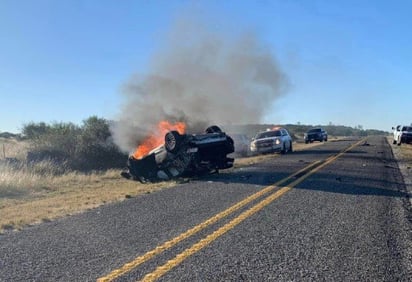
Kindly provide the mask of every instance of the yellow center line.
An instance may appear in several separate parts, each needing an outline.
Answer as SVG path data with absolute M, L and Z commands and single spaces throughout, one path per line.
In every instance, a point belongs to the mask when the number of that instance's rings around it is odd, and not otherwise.
M 295 186 L 303 181 L 311 175 L 313 175 L 313 174 L 321 169 L 331 163 L 344 154 L 349 151 L 358 146 L 362 143 L 366 141 L 367 138 L 365 138 L 352 145 L 346 149 L 337 154 L 337 155 L 329 157 L 325 162 L 318 166 L 313 169 L 307 173 L 300 177 L 289 185 L 289 187 L 295 187 Z
M 284 187 L 267 197 L 263 200 L 226 224 L 207 236 L 176 256 L 175 258 L 170 260 L 163 265 L 158 267 L 152 272 L 147 274 L 142 281 L 147 282 L 156 280 L 178 265 L 190 256 L 199 251 L 224 234 L 252 215 L 259 211 L 272 202 L 290 190 L 309 176 L 320 170 L 322 168 L 334 161 L 348 151 L 359 145 L 365 138 L 336 155 L 329 158 L 322 164 L 293 182 L 288 187 Z
M 209 226 L 226 217 L 256 199 L 270 192 L 280 185 L 288 181 L 303 172 L 319 164 L 321 161 L 315 161 L 302 169 L 279 181 L 272 185 L 267 187 L 237 203 L 234 205 L 199 224 L 176 237 L 164 243 L 149 251 L 143 255 L 136 258 L 132 261 L 125 264 L 121 267 L 112 271 L 112 272 L 105 276 L 96 280 L 99 282 L 103 282 L 112 281 L 130 271 L 148 260 L 174 246 L 180 242 L 197 233 Z
M 144 254 L 125 264 L 121 267 L 114 270 L 105 276 L 97 279 L 98 282 L 108 281 L 112 281 L 130 271 L 145 262 L 157 255 L 171 248 L 180 242 L 199 232 L 209 226 L 224 218 L 258 198 L 270 192 L 291 179 L 304 172 L 318 165 L 321 161 L 316 161 L 285 178 L 271 185 L 248 197 L 225 210 L 221 212 L 172 239 L 160 245 Z M 361 141 L 352 146 L 335 156 L 329 158 L 322 164 L 318 167 L 322 167 L 334 160 L 347 151 L 358 145 L 362 140 Z M 300 179 L 305 179 L 306 174 L 293 182 L 292 184 L 296 185 L 301 182 Z M 292 188 L 285 187 L 277 192 L 282 191 L 281 195 L 282 195 Z M 310 171 L 317 171 L 316 168 Z
M 175 258 L 169 261 L 163 265 L 158 267 L 155 271 L 146 275 L 142 281 L 154 281 L 159 278 L 167 272 L 182 262 L 187 258 L 195 253 L 199 251 L 224 234 L 228 231 L 232 229 L 244 220 L 259 211 L 266 206 L 293 188 L 289 187 L 284 187 L 277 191 L 266 198 L 248 210 L 242 213 L 237 217 L 217 230 L 200 240 L 200 241 L 176 256 Z

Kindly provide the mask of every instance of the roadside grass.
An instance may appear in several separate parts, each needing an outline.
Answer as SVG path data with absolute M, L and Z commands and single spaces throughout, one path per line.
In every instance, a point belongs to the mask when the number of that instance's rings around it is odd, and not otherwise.
M 125 179 L 120 176 L 120 170 L 111 170 L 101 173 L 83 174 L 74 172 L 70 172 L 62 175 L 52 175 L 31 173 L 27 171 L 17 171 L 13 169 L 5 169 L 4 167 L 0 169 L 0 233 L 9 230 L 17 230 L 29 225 L 47 221 L 64 216 L 70 215 L 99 206 L 103 204 L 119 201 L 145 193 L 150 193 L 168 187 L 174 186 L 176 182 L 162 182 L 150 184 L 143 184 Z
M 387 139 L 388 143 L 392 146 L 392 150 L 398 162 L 400 162 L 405 165 L 406 169 L 412 169 L 412 144 L 402 144 L 399 146 L 392 143 L 394 139 L 390 136 L 388 136 Z
M 406 165 L 407 169 L 412 169 L 412 145 L 410 144 L 402 144 L 399 148 L 402 161 L 404 161 Z
M 23 163 L 16 166 L 4 164 L 0 164 L 0 234 L 6 231 L 19 230 L 26 226 L 48 221 L 65 216 L 74 214 L 106 204 L 121 201 L 128 198 L 172 187 L 182 180 L 176 180 L 145 184 L 125 179 L 120 176 L 120 170 L 110 170 L 103 172 L 96 172 L 88 174 L 72 172 L 61 173 L 56 165 L 50 162 L 42 162 L 33 166 L 28 166 Z M 273 154 L 269 154 L 235 159 L 235 168 L 249 165 L 275 157 Z M 25 154 L 25 145 L 18 142 L 8 142 L 8 157 L 20 157 Z M 306 144 L 295 143 L 294 150 L 298 151 L 323 144 L 319 143 Z M 12 149 L 13 144 L 17 147 Z

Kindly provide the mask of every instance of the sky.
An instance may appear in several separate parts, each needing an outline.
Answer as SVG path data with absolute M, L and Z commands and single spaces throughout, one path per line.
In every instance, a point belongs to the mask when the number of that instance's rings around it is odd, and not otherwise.
M 392 126 L 412 123 L 412 32 L 411 1 L 354 1 L 276 0 L 234 1 L 133 0 L 112 1 L 102 0 L 0 0 L 0 132 L 19 133 L 24 125 L 30 122 L 72 122 L 78 124 L 93 115 L 115 121 L 125 109 L 124 87 L 134 74 L 150 74 L 153 60 L 161 49 L 165 49 L 165 38 L 171 36 L 170 29 L 184 14 L 200 20 L 210 30 L 230 38 L 240 33 L 253 31 L 261 43 L 272 55 L 287 81 L 282 94 L 273 101 L 268 101 L 270 108 L 257 122 L 275 124 L 343 125 L 390 131 Z

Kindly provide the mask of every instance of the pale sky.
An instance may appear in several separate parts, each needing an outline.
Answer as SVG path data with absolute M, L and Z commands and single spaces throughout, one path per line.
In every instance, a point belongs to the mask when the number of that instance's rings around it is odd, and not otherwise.
M 270 50 L 288 79 L 289 85 L 284 95 L 273 103 L 273 111 L 260 122 L 277 124 L 298 123 L 313 125 L 330 123 L 351 126 L 361 125 L 366 129 L 377 129 L 389 131 L 394 124 L 412 124 L 412 88 L 409 83 L 412 79 L 412 1 L 325 1 L 303 0 L 290 1 L 282 0 L 230 1 L 136 0 L 132 1 L 82 0 L 0 0 L 0 132 L 20 132 L 23 124 L 30 122 L 73 122 L 78 123 L 92 115 L 114 120 L 121 110 L 122 88 L 134 73 L 145 73 L 152 58 L 160 48 L 168 31 L 182 12 L 194 8 L 211 27 L 223 30 L 229 34 L 241 31 L 253 30 Z

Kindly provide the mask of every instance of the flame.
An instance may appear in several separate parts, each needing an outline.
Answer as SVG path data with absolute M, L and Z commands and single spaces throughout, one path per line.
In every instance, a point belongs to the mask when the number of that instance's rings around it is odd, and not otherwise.
M 166 133 L 172 130 L 177 130 L 180 134 L 184 134 L 186 129 L 186 124 L 183 122 L 179 122 L 173 123 L 166 121 L 160 121 L 157 126 L 157 130 L 156 130 L 143 141 L 136 149 L 133 155 L 134 159 L 140 159 L 147 155 L 150 151 L 159 146 L 164 144 L 164 137 Z

